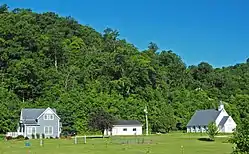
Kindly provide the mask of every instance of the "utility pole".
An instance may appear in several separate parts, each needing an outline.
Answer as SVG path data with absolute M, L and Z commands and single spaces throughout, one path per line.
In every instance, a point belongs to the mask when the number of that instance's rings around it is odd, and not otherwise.
M 146 124 L 146 135 L 148 135 L 148 115 L 147 106 L 145 106 L 144 113 L 145 111 Z

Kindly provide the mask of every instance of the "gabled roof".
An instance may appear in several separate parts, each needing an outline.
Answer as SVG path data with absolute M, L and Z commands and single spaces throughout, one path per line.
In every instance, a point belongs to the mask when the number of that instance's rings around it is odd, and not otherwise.
M 140 125 L 138 126 L 142 125 L 141 122 L 140 122 L 137 120 L 120 120 L 116 121 L 117 122 L 113 125 L 137 125 L 135 126 Z
M 35 124 L 37 123 L 36 119 L 46 110 L 45 108 L 41 109 L 31 108 L 24 108 L 26 109 L 22 109 L 21 112 L 22 119 L 23 123 L 28 124 Z M 57 110 L 53 109 L 52 110 L 56 113 L 56 111 Z
M 28 119 L 32 120 L 37 118 L 47 109 L 41 109 L 29 108 L 25 108 L 27 109 L 22 109 L 21 113 L 22 111 L 22 119 Z
M 223 127 L 227 120 L 228 120 L 229 116 L 224 116 L 221 121 L 220 120 L 219 126 L 222 126 Z
M 206 110 L 202 110 L 196 111 L 187 125 L 188 126 L 207 126 L 210 122 L 214 122 L 220 113 L 222 111 L 218 111 L 214 109 L 210 109 Z

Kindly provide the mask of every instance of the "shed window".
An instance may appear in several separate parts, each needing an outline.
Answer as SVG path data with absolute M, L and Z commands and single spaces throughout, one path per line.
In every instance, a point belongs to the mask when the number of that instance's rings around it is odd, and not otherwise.
M 133 131 L 136 131 L 136 128 L 133 128 Z
M 123 131 L 127 131 L 127 128 L 124 128 Z

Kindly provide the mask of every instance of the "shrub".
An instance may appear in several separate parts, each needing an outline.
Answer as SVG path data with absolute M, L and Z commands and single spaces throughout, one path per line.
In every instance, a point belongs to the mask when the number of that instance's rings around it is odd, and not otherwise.
M 215 136 L 219 133 L 219 129 L 216 125 L 215 122 L 211 122 L 208 126 L 208 128 L 207 133 L 209 137 L 213 142 L 215 140 Z
M 35 135 L 33 133 L 32 135 L 32 139 L 35 139 Z
M 54 138 L 59 139 L 59 137 L 57 136 Z
M 0 135 L 0 140 L 4 139 L 5 137 L 2 135 Z
M 52 135 L 51 137 L 50 135 L 50 139 L 53 139 Z
M 68 137 L 63 135 L 62 135 L 61 134 L 60 139 L 66 139 Z
M 24 136 L 23 135 L 19 135 L 15 138 L 18 139 L 24 139 Z
M 40 134 L 36 133 L 36 138 L 39 139 L 40 138 Z
M 29 140 L 29 138 L 27 137 L 23 138 L 26 140 Z
M 14 138 L 11 136 L 6 136 L 6 140 L 12 140 Z
M 42 137 L 42 139 L 45 139 L 45 134 L 43 132 Z

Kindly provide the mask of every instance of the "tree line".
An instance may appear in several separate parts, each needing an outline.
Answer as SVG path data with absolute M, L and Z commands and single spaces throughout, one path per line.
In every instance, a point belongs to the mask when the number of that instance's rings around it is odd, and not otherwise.
M 238 124 L 249 116 L 249 59 L 244 63 L 228 67 L 216 68 L 206 62 L 202 62 L 198 65 L 188 66 L 183 62 L 180 56 L 171 51 L 160 51 L 156 43 L 151 42 L 146 50 L 141 51 L 134 45 L 119 37 L 119 32 L 107 27 L 101 34 L 91 27 L 80 24 L 71 17 L 63 17 L 52 12 L 36 13 L 29 9 L 18 8 L 9 10 L 7 5 L 1 5 L 0 10 L 0 125 L 0 133 L 14 131 L 17 125 L 21 108 L 44 108 L 48 107 L 55 108 L 61 118 L 63 126 L 63 131 L 75 130 L 80 133 L 85 133 L 91 131 L 88 124 L 91 113 L 96 109 L 100 108 L 119 119 L 136 119 L 145 124 L 144 107 L 148 107 L 149 128 L 151 132 L 168 132 L 172 130 L 184 130 L 187 123 L 197 109 L 217 108 L 219 100 L 223 101 L 228 112 Z

